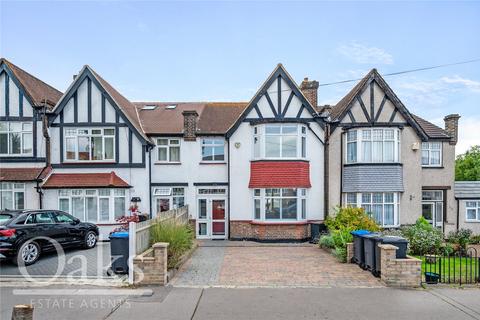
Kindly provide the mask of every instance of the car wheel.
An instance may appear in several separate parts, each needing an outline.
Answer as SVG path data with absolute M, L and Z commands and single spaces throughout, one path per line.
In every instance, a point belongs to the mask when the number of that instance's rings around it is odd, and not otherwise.
M 92 231 L 88 231 L 85 236 L 84 243 L 84 248 L 89 249 L 90 249 L 95 247 L 97 242 L 97 237 L 96 233 Z
M 36 242 L 32 241 L 27 241 L 21 245 L 16 255 L 13 260 L 14 263 L 18 265 L 24 265 L 26 266 L 34 264 L 39 258 L 40 256 L 40 247 Z

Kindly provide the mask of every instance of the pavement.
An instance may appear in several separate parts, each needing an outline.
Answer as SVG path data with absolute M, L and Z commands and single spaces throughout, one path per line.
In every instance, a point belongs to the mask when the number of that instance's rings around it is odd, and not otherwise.
M 52 286 L 35 288 L 9 287 L 0 287 L 0 319 L 9 319 L 13 305 L 23 303 L 34 304 L 34 320 L 79 319 L 150 319 L 173 320 L 258 319 L 267 320 L 298 319 L 409 319 L 446 319 L 451 320 L 480 319 L 480 289 L 466 289 L 442 288 L 411 290 L 387 288 L 342 288 L 338 287 L 324 288 L 182 288 L 169 286 L 137 289 L 106 289 L 76 286 Z

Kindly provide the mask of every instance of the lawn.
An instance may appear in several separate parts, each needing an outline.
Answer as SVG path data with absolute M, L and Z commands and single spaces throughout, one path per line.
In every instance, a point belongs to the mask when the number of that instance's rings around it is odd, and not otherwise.
M 425 261 L 425 257 L 421 256 L 417 256 L 422 262 L 422 276 L 424 277 L 424 272 L 431 272 L 441 274 L 440 282 L 447 283 L 456 283 L 461 281 L 462 283 L 473 282 L 480 277 L 480 260 L 475 258 L 445 257 L 438 257 L 436 263 L 429 263 Z

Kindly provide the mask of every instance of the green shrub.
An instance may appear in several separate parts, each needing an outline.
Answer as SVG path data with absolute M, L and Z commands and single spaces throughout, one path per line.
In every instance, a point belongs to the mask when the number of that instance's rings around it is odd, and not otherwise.
M 451 231 L 447 236 L 447 241 L 450 243 L 459 245 L 462 252 L 466 251 L 467 244 L 469 244 L 471 239 L 472 233 L 472 231 L 468 229 L 460 229 L 456 231 Z
M 179 224 L 172 222 L 164 222 L 155 224 L 151 228 L 151 238 L 152 244 L 158 242 L 166 242 L 170 244 L 167 251 L 168 255 L 168 268 L 172 268 L 176 267 L 182 255 L 192 247 L 194 236 L 192 228 L 188 224 L 186 225 Z
M 470 243 L 473 244 L 480 244 L 480 234 L 478 235 L 474 235 L 470 237 Z
M 443 236 L 441 231 L 434 227 L 426 220 L 421 216 L 414 225 L 404 228 L 403 231 L 404 236 L 409 240 L 409 246 L 410 254 L 417 255 L 431 254 L 435 254 L 439 253 L 442 245 L 443 240 Z
M 345 248 L 346 250 L 347 243 L 353 242 L 353 237 L 348 230 L 335 230 L 331 232 L 335 248 Z
M 319 240 L 319 246 L 323 248 L 327 248 L 332 249 L 335 247 L 335 244 L 332 236 L 330 235 L 322 235 Z
M 445 243 L 441 248 L 441 249 L 440 253 L 446 256 L 450 256 L 451 255 L 455 252 L 455 248 L 449 243 Z
M 347 262 L 347 252 L 346 248 L 340 247 L 336 247 L 332 252 L 336 259 L 337 258 L 340 262 L 344 263 Z
M 330 231 L 337 230 L 347 230 L 349 231 L 360 230 L 379 231 L 380 229 L 376 222 L 365 212 L 363 208 L 345 207 L 347 208 L 338 208 L 336 214 L 332 217 L 328 217 L 325 223 Z

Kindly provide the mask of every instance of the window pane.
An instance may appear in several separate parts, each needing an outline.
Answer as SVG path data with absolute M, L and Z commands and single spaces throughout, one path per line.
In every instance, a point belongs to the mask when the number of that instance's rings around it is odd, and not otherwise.
M 357 143 L 355 142 L 349 142 L 351 143 L 347 143 L 347 163 L 352 163 L 356 162 L 357 158 Z
M 286 189 L 282 189 L 282 196 L 287 197 L 295 197 L 297 194 L 297 189 L 293 189 L 290 188 Z
M 92 160 L 103 160 L 103 140 L 101 136 L 97 136 L 99 137 L 92 137 L 91 140 L 91 148 Z
M 430 148 L 433 150 L 440 150 L 441 148 L 441 143 L 439 142 L 434 142 L 430 143 Z
M 224 147 L 223 145 L 221 146 L 214 147 L 214 160 L 217 161 L 223 161 L 224 159 Z
M 301 219 L 306 219 L 306 199 L 302 199 L 301 201 L 302 205 L 301 214 Z
M 392 193 L 385 193 L 384 198 L 385 196 L 385 203 L 393 203 L 394 201 L 394 194 Z
M 442 202 L 438 202 L 436 203 L 435 204 L 436 209 L 435 213 L 436 217 L 436 222 L 440 222 L 440 224 L 443 220 L 443 204 Z
M 185 201 L 183 196 L 179 196 L 177 197 L 173 197 L 172 202 L 173 200 L 173 208 L 180 208 L 184 206 L 185 205 Z
M 265 189 L 265 195 L 268 196 L 280 196 L 280 190 L 282 190 L 277 188 L 275 189 Z
M 8 154 L 8 134 L 6 133 L 0 133 L 0 153 L 3 154 Z
M 206 219 L 207 217 L 207 200 L 205 199 L 199 199 L 199 219 Z
M 371 140 L 371 130 L 362 130 L 362 140 Z
M 282 147 L 282 157 L 296 157 L 297 155 L 297 136 L 283 136 Z
M 184 188 L 172 188 L 172 195 L 184 195 L 185 193 Z
M 72 197 L 72 214 L 79 219 L 83 221 L 85 220 L 84 213 L 84 198 L 82 197 Z
M 88 197 L 87 196 L 86 201 L 87 221 L 93 222 L 97 221 L 97 198 L 95 197 Z
M 10 153 L 13 154 L 20 154 L 21 152 L 21 137 L 20 133 L 10 133 L 9 138 L 10 136 Z
M 260 141 L 259 137 L 254 137 L 254 158 L 259 158 L 260 156 Z
M 99 196 L 110 196 L 110 189 L 99 189 L 98 192 Z
M 202 160 L 205 161 L 209 161 L 213 160 L 213 148 L 211 147 L 206 146 L 202 146 Z
M 7 132 L 8 130 L 8 122 L 6 122 L 2 121 L 4 122 L 0 122 L 0 132 Z
M 59 199 L 59 210 L 69 213 L 70 212 L 69 207 L 69 199 L 64 198 L 60 198 L 62 199 Z
M 109 198 L 99 198 L 99 215 L 100 221 L 108 221 L 109 219 Z
M 109 137 L 104 139 L 105 144 L 104 149 L 104 160 L 113 160 L 114 158 L 114 139 L 113 137 Z
M 394 205 L 392 204 L 386 204 L 384 210 L 385 208 L 385 217 L 384 224 L 387 225 L 394 225 Z
M 347 193 L 347 204 L 352 205 L 356 205 L 357 201 L 357 194 L 355 193 Z
M 280 134 L 281 126 L 277 125 L 267 125 L 265 129 L 266 134 Z
M 372 161 L 375 162 L 382 162 L 383 156 L 383 142 L 379 141 L 375 142 L 373 142 L 372 151 Z
M 280 201 L 282 200 L 275 198 L 268 198 L 266 199 L 265 208 L 265 219 L 280 219 Z
M 90 160 L 89 151 L 89 137 L 85 137 L 81 136 L 79 137 L 78 138 L 78 160 Z
M 371 200 L 371 193 L 362 193 L 362 203 L 369 203 L 373 202 Z
M 157 139 L 157 145 L 168 145 L 168 139 Z
M 260 196 L 260 189 L 254 189 L 254 196 Z
M 14 209 L 13 204 L 13 192 L 11 191 L 1 191 L 1 207 L 0 209 L 8 209 L 12 210 Z
M 15 192 L 15 209 L 22 210 L 24 209 L 24 192 Z
M 266 136 L 265 139 L 265 156 L 268 157 L 280 157 L 280 141 L 281 137 L 279 136 Z
M 348 130 L 347 137 L 347 141 L 349 142 L 358 140 L 357 139 L 357 131 L 355 130 L 350 130 L 349 132 Z
M 285 199 L 282 199 L 282 219 L 297 219 L 297 199 L 295 198 L 289 198 Z
M 363 148 L 362 152 L 363 152 L 362 156 L 363 158 L 363 162 L 370 162 L 372 161 L 371 152 L 372 154 L 371 146 L 371 142 L 369 141 L 364 141 L 362 142 Z
M 180 160 L 180 147 L 170 147 L 170 161 L 173 162 L 179 162 Z
M 114 196 L 124 196 L 125 194 L 125 189 L 124 189 L 116 188 L 118 189 L 113 189 L 114 193 Z
M 163 147 L 159 147 L 158 150 L 158 160 L 161 161 L 167 161 L 167 148 Z
M 382 214 L 383 209 L 383 205 L 379 204 L 381 205 L 373 205 L 372 208 L 373 218 L 376 220 L 378 224 L 383 225 L 383 212 Z
M 388 130 L 384 130 L 384 139 L 387 140 L 393 140 L 394 138 L 394 131 L 390 129 L 386 129 Z
M 431 151 L 430 154 L 431 159 L 431 164 L 434 165 L 439 165 L 440 163 L 440 151 Z
M 371 205 L 367 205 L 363 204 L 362 207 L 366 213 L 371 214 L 372 212 Z
M 384 162 L 393 162 L 394 160 L 394 145 L 395 145 L 393 141 L 388 141 L 384 142 Z
M 283 127 L 282 125 L 282 133 L 285 134 L 296 134 L 297 132 L 297 126 L 284 125 Z
M 476 210 L 474 209 L 467 209 L 467 219 L 472 220 L 476 219 Z
M 66 138 L 65 142 L 66 150 L 66 159 L 69 160 L 74 160 L 75 158 L 75 144 L 76 138 L 69 137 L 71 138 Z
M 261 211 L 261 207 L 260 209 L 261 204 L 260 203 L 260 199 L 254 199 L 254 205 L 255 215 L 255 219 L 260 219 L 261 213 L 260 213 Z
M 115 132 L 115 129 L 104 129 L 104 135 L 111 136 L 113 136 Z
M 301 140 L 302 141 L 301 150 L 302 150 L 301 157 L 305 158 L 306 156 L 306 137 L 302 137 Z
M 429 165 L 429 151 L 427 150 L 422 150 L 422 165 Z
M 114 218 L 116 219 L 125 215 L 125 198 L 123 197 L 115 197 L 114 200 Z
M 381 193 L 373 193 L 373 203 L 382 203 L 383 201 L 383 194 Z
M 32 153 L 33 148 L 32 150 L 33 142 L 32 133 L 23 133 L 23 153 Z

